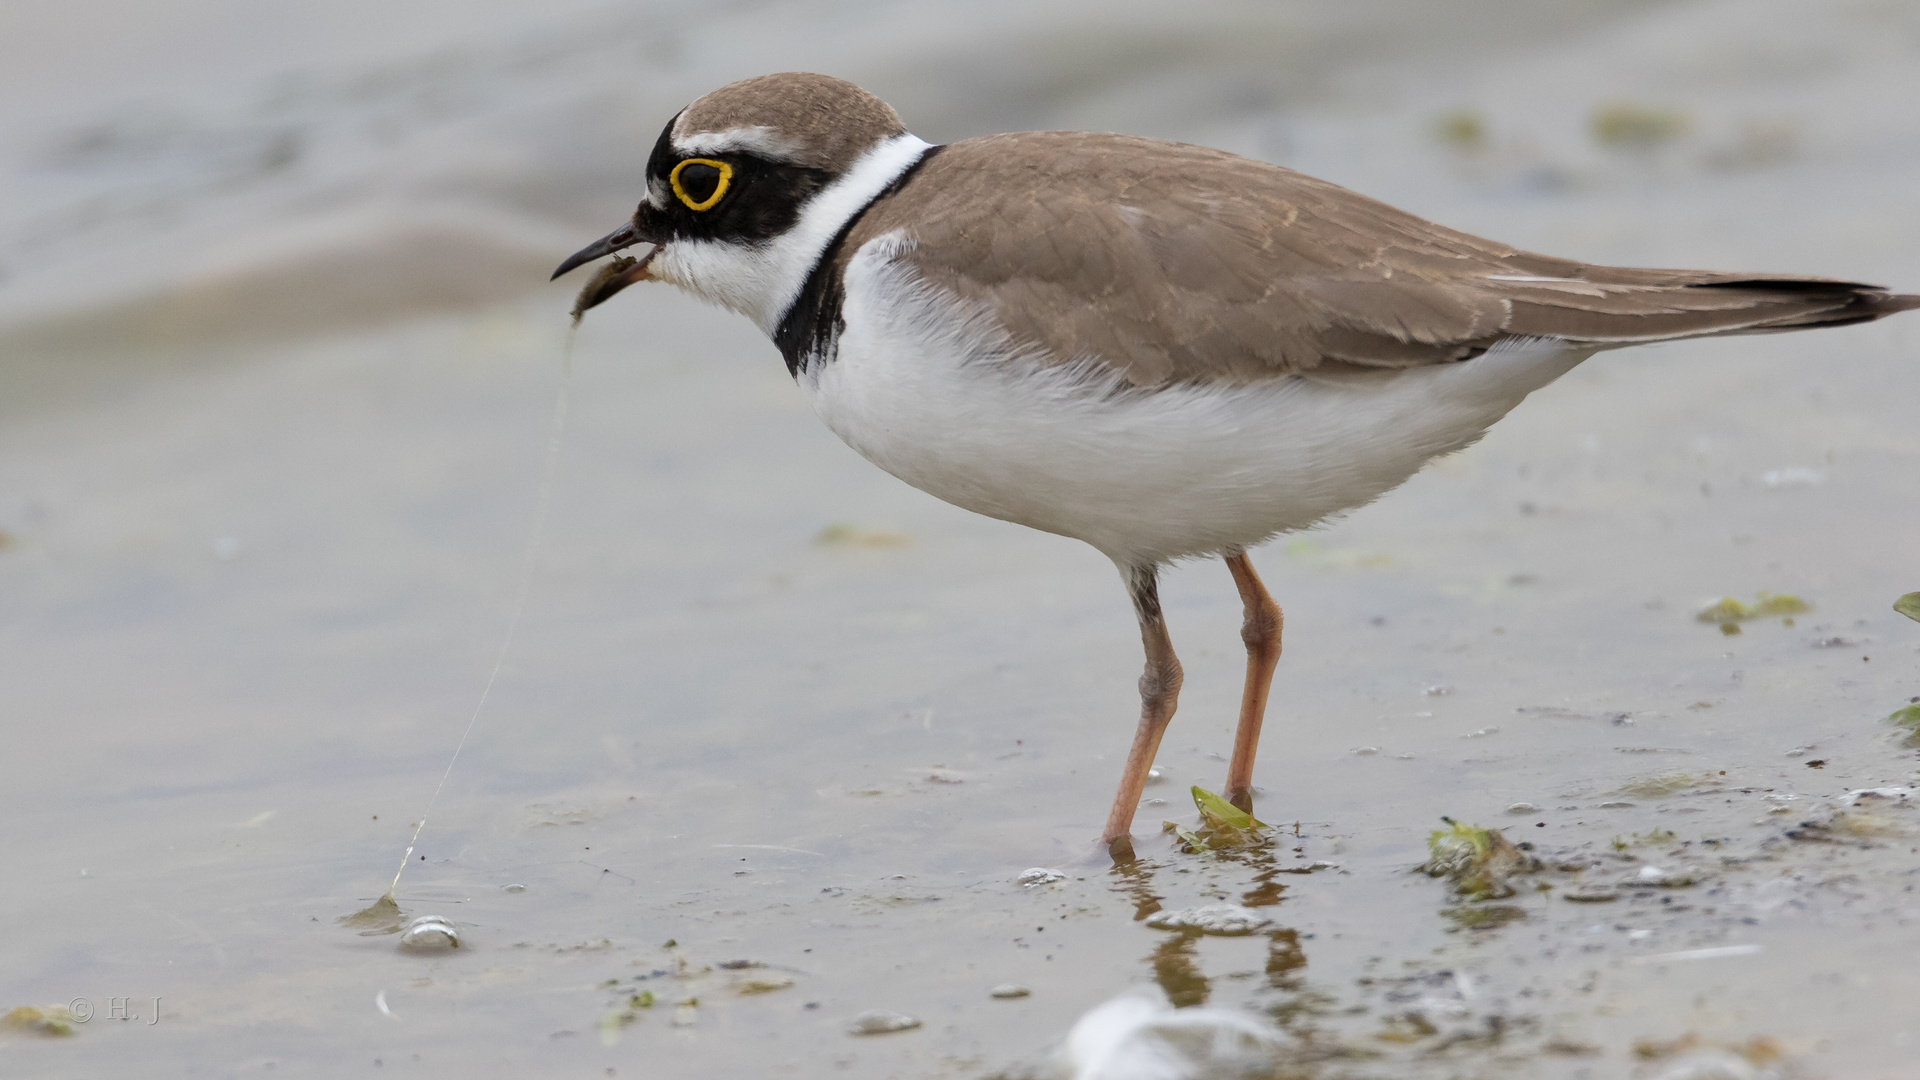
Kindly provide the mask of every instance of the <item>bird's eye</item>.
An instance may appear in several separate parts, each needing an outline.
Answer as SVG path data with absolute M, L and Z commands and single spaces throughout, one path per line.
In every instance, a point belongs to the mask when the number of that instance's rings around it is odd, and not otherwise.
M 684 205 L 695 211 L 704 211 L 715 205 L 727 191 L 733 171 L 728 163 L 716 160 L 695 158 L 681 161 L 674 167 L 669 178 L 673 192 Z

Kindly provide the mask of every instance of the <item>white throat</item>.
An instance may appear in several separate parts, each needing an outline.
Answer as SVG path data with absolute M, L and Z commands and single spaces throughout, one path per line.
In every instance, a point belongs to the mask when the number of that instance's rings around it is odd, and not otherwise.
M 651 276 L 685 288 L 705 300 L 743 314 L 771 337 L 827 248 L 842 227 L 926 153 L 932 145 L 910 134 L 902 134 L 881 142 L 861 156 L 846 173 L 820 190 L 804 205 L 794 226 L 779 237 L 753 244 L 698 240 L 673 240 L 663 247 L 650 264 Z

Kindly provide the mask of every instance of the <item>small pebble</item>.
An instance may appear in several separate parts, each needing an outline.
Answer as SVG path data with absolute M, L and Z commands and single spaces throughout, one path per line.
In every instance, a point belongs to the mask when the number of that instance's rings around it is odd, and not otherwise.
M 458 931 L 448 920 L 436 915 L 425 915 L 412 920 L 403 930 L 399 942 L 401 948 L 418 951 L 441 951 L 460 947 Z
M 503 891 L 510 893 L 517 893 L 524 892 L 527 887 L 523 884 L 516 883 L 503 886 Z
M 854 1017 L 848 1024 L 848 1033 L 854 1035 L 870 1035 L 892 1033 L 921 1027 L 921 1021 L 911 1016 L 884 1010 L 869 1010 Z
M 1016 883 L 1029 887 L 1041 885 L 1063 880 L 1066 876 L 1063 872 L 1046 868 L 1034 867 L 1024 871 L 1014 879 Z
M 1682 887 L 1694 884 L 1694 879 L 1691 873 L 1684 869 L 1671 870 L 1649 865 L 1641 868 L 1636 876 L 1628 880 L 1626 884 L 1646 886 L 1669 887 Z
M 1015 999 L 1027 997 L 1031 992 L 1028 988 L 1017 984 L 1006 983 L 992 987 L 989 991 L 990 996 L 997 999 Z
M 1531 814 L 1537 812 L 1539 808 L 1534 804 L 1522 801 L 1511 804 L 1506 808 L 1506 813 L 1518 815 Z

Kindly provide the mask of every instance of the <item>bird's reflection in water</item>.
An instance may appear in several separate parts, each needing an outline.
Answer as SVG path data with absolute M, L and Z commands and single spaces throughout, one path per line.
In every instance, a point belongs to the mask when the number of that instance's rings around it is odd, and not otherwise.
M 1117 859 L 1110 873 L 1116 882 L 1115 890 L 1128 897 L 1135 906 L 1133 921 L 1143 921 L 1162 909 L 1162 897 L 1153 890 L 1153 874 L 1158 866 L 1146 860 L 1130 856 L 1121 861 Z
M 1199 962 L 1198 941 L 1204 934 L 1195 930 L 1170 930 L 1146 958 L 1156 981 L 1176 1009 L 1207 1003 L 1212 987 Z M 1244 847 L 1214 853 L 1220 864 L 1237 865 L 1252 871 L 1247 888 L 1238 896 L 1240 905 L 1250 908 L 1276 907 L 1283 899 L 1287 887 L 1279 877 L 1306 871 L 1283 868 L 1275 861 L 1272 842 L 1262 842 Z M 1167 868 L 1146 859 L 1133 857 L 1117 860 L 1111 872 L 1114 889 L 1134 905 L 1133 921 L 1142 922 L 1161 910 L 1166 897 L 1155 889 L 1155 872 Z M 1268 942 L 1264 972 L 1267 988 L 1291 993 L 1302 989 L 1307 959 L 1295 929 L 1283 928 L 1264 932 Z
M 1291 928 L 1270 932 L 1265 972 L 1267 984 L 1272 989 L 1286 991 L 1296 991 L 1302 988 L 1304 981 L 1302 970 L 1306 965 L 1307 959 L 1300 945 L 1297 932 Z
M 1201 936 L 1198 932 L 1170 933 L 1149 957 L 1155 980 L 1166 994 L 1169 1001 L 1176 1009 L 1203 1004 L 1207 1001 L 1211 991 L 1210 982 L 1201 971 L 1196 954 L 1197 939 Z

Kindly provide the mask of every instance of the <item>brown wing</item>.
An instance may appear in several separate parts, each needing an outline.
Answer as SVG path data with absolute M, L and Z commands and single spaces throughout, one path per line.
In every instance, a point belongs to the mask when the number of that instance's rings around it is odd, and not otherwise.
M 996 312 L 1014 338 L 1061 360 L 1098 359 L 1140 386 L 1191 380 L 1250 381 L 1313 368 L 1326 361 L 1397 368 L 1471 358 L 1507 336 L 1555 337 L 1602 345 L 1861 321 L 1920 305 L 1920 300 L 1858 283 L 1767 275 L 1613 268 L 1536 255 L 1442 227 L 1334 185 L 1282 168 L 1206 148 L 1126 136 L 1072 132 L 1035 132 L 978 138 L 950 144 L 857 223 L 841 257 L 872 237 L 903 228 L 915 244 L 904 256 L 927 281 Z

